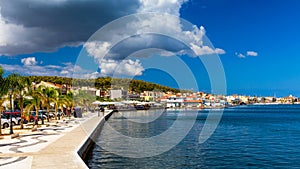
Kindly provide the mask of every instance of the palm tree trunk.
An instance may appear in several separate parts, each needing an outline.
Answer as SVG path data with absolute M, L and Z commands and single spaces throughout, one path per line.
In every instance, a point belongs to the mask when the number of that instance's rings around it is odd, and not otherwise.
M 35 107 L 36 111 L 36 115 L 35 120 L 35 125 L 38 125 L 38 106 Z
M 48 105 L 47 103 L 47 121 L 50 122 L 50 118 L 49 113 L 50 113 L 49 106 L 50 102 Z
M 24 120 L 23 107 L 23 98 L 20 94 L 20 101 L 19 99 L 20 103 L 20 111 L 21 117 L 20 128 L 23 129 L 24 127 L 23 123 L 24 125 Z
M 56 102 L 55 107 L 55 112 L 54 115 L 56 121 L 57 119 L 57 114 L 58 108 L 58 104 Z
M 0 122 L 0 137 L 2 134 L 2 128 L 1 119 Z M 0 118 L 2 115 L 2 113 L 0 109 Z M 1 104 L 0 106 L 2 106 Z

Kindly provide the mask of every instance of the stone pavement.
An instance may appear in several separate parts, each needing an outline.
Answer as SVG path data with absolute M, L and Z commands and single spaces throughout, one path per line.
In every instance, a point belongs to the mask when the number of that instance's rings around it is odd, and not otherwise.
M 83 144 L 94 129 L 104 117 L 102 116 L 98 117 L 96 113 L 89 113 L 82 118 L 72 119 L 66 119 L 57 124 L 53 124 L 47 127 L 38 128 L 38 131 L 24 134 L 20 134 L 20 137 L 12 139 L 8 138 L 0 139 L 0 168 L 24 168 L 22 169 L 32 168 L 88 168 L 77 153 L 79 149 Z

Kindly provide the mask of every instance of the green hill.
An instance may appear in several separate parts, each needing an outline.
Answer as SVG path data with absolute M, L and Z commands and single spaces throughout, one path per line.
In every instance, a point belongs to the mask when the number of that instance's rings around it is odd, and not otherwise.
M 98 89 L 102 89 L 106 90 L 111 89 L 122 89 L 140 93 L 144 91 L 154 91 L 152 90 L 166 92 L 171 91 L 177 93 L 181 91 L 178 89 L 172 88 L 165 86 L 140 80 L 124 79 L 119 78 L 103 77 L 99 77 L 95 79 L 76 79 L 64 77 L 50 76 L 26 76 L 26 78 L 28 78 L 30 82 L 33 82 L 38 83 L 42 81 L 49 82 L 57 84 L 66 84 L 79 87 L 86 86 L 94 87 Z

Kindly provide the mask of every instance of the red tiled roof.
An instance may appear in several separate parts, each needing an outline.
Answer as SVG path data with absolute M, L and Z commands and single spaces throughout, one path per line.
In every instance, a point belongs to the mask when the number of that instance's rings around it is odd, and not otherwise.
M 184 100 L 184 102 L 193 103 L 202 103 L 202 100 Z

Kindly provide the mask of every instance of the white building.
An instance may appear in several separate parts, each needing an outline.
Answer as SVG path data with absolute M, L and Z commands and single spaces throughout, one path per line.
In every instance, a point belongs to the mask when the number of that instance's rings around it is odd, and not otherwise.
M 179 107 L 183 106 L 184 102 L 184 99 L 182 98 L 168 98 L 166 101 L 166 107 L 168 108 L 172 108 Z
M 123 90 L 110 90 L 110 99 L 113 99 L 111 100 L 116 99 L 127 99 L 128 93 L 127 91 Z

